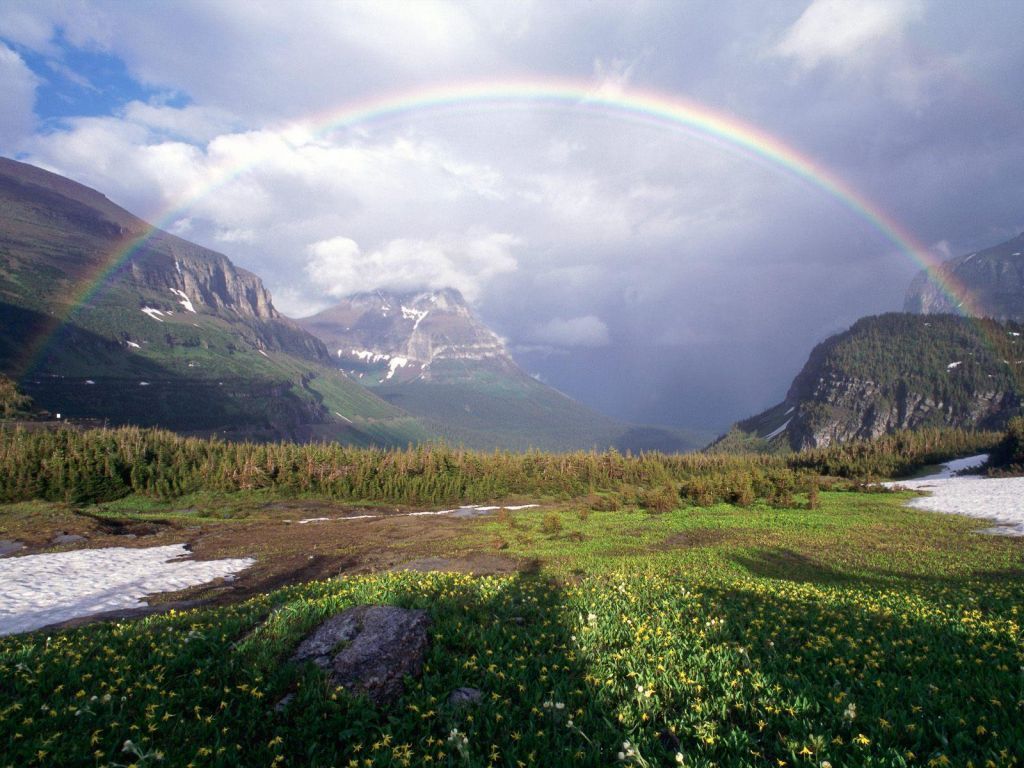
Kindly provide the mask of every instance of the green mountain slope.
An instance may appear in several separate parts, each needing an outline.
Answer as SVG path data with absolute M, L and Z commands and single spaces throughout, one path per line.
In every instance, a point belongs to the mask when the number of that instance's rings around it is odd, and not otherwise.
M 718 448 L 770 449 L 798 449 L 873 437 L 903 429 L 939 426 L 998 429 L 1020 411 L 1024 396 L 1024 329 L 1018 324 L 940 315 L 925 316 L 895 313 L 861 319 L 845 332 L 832 337 L 815 348 L 782 403 L 736 425 L 733 430 L 716 444 Z
M 454 443 L 480 449 L 492 448 L 562 450 L 615 447 L 619 450 L 679 452 L 699 447 L 701 439 L 682 430 L 630 426 L 602 415 L 527 375 L 512 359 L 501 339 L 475 317 L 459 292 L 453 289 L 404 293 L 376 292 L 354 295 L 317 315 L 296 321 L 324 341 L 338 366 L 385 400 L 417 416 Z
M 404 444 L 430 436 L 423 424 L 339 374 L 322 343 L 276 311 L 269 294 L 256 276 L 236 267 L 224 256 L 151 227 L 93 190 L 32 166 L 0 158 L 0 371 L 13 377 L 41 408 L 70 417 L 168 427 L 180 432 L 217 433 L 250 439 L 334 439 L 361 444 Z

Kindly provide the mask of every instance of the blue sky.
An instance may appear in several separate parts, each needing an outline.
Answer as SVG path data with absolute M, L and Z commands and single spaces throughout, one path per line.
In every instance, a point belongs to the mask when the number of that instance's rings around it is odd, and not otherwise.
M 784 173 L 693 135 L 611 115 L 528 103 L 477 110 L 413 111 L 328 134 L 316 133 L 317 116 L 389 94 L 475 81 L 572 79 L 599 92 L 636 90 L 690 100 L 767 132 L 828 168 L 942 256 L 1006 240 L 1024 228 L 1024 3 L 870 0 L 563 2 L 244 2 L 232 0 L 75 3 L 13 0 L 0 5 L 0 153 L 42 165 L 97 188 L 131 211 L 217 250 L 263 277 L 283 312 L 309 315 L 345 293 L 376 287 L 458 286 L 510 344 L 524 365 L 574 396 L 621 417 L 717 429 L 778 399 L 814 344 L 865 314 L 898 309 L 916 265 L 862 219 Z

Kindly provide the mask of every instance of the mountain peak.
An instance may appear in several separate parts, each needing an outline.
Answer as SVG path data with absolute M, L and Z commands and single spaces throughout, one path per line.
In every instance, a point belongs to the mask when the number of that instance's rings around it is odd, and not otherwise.
M 452 287 L 433 290 L 398 292 L 380 290 L 353 294 L 334 306 L 298 322 L 325 342 L 340 366 L 356 375 L 375 376 L 381 383 L 397 377 L 401 380 L 419 377 L 430 378 L 430 367 L 438 361 L 484 361 L 510 368 L 515 367 L 501 338 L 476 318 L 460 292 Z
M 953 283 L 964 286 L 971 298 L 972 309 L 976 314 L 1002 321 L 1024 321 L 1024 233 L 998 245 L 959 256 L 944 262 L 940 268 L 940 275 L 953 278 Z M 917 314 L 957 313 L 963 309 L 963 297 L 950 296 L 923 270 L 913 280 L 908 290 L 905 302 L 905 311 Z

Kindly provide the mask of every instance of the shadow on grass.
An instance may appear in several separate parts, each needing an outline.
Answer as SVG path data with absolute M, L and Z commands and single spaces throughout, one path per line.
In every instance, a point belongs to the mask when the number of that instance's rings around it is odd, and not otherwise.
M 627 738 L 649 766 L 675 765 L 676 749 L 690 766 L 794 765 L 829 760 L 835 765 L 903 766 L 914 756 L 946 755 L 955 765 L 980 764 L 995 754 L 1024 754 L 1024 733 L 1018 725 L 1019 645 L 1010 621 L 1024 591 L 1019 581 L 990 587 L 981 611 L 977 585 L 937 585 L 923 594 L 848 583 L 841 574 L 820 572 L 812 560 L 774 554 L 747 560 L 769 574 L 793 563 L 830 584 L 771 577 L 722 581 L 685 579 L 664 571 L 592 578 L 566 588 L 534 574 L 476 578 L 460 574 L 403 572 L 351 577 L 286 588 L 238 606 L 151 618 L 131 624 L 95 626 L 57 636 L 0 639 L 0 713 L 54 711 L 46 717 L 0 719 L 0 741 L 10 764 L 31 765 L 42 749 L 54 764 L 71 766 L 126 761 L 120 749 L 130 738 L 144 751 L 162 751 L 167 765 L 412 765 L 613 766 Z M 392 706 L 380 709 L 331 688 L 320 670 L 287 661 L 300 640 L 326 617 L 359 603 L 427 609 L 433 623 L 424 672 Z M 448 696 L 462 686 L 479 689 L 484 701 L 472 706 L 452 706 Z

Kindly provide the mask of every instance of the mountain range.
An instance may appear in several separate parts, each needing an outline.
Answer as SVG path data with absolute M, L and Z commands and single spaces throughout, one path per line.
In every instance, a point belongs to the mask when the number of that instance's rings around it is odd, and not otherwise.
M 558 450 L 617 447 L 621 450 L 689 450 L 700 440 L 678 430 L 631 426 L 602 416 L 528 376 L 515 364 L 501 339 L 477 319 L 458 291 L 452 289 L 401 295 L 380 292 L 355 296 L 300 323 L 281 315 L 259 277 L 238 267 L 223 255 L 155 228 L 86 186 L 30 165 L 0 157 L 0 366 L 39 407 L 65 418 L 163 427 L 190 434 L 217 434 L 237 439 L 335 440 L 359 444 L 402 445 L 443 438 L 466 447 Z
M 914 278 L 907 293 L 904 308 L 906 312 L 924 314 L 956 313 L 965 309 L 972 315 L 1006 321 L 1024 322 L 1024 233 L 1008 241 L 979 251 L 971 252 L 944 262 L 938 270 L 938 281 L 923 271 Z M 964 308 L 962 299 L 939 287 L 940 283 L 948 282 L 963 289 L 971 296 L 970 306 Z
M 184 433 L 257 440 L 334 440 L 356 444 L 401 445 L 439 439 L 473 448 L 566 450 L 584 448 L 679 451 L 695 448 L 701 439 L 685 431 L 625 424 L 595 412 L 525 373 L 512 357 L 503 340 L 480 320 L 458 290 L 358 292 L 311 317 L 293 321 L 280 313 L 259 277 L 238 267 L 223 255 L 155 228 L 86 186 L 31 165 L 0 157 L 0 373 L 14 378 L 37 406 L 65 418 L 164 427 Z M 949 260 L 939 270 L 944 282 L 973 297 L 967 308 L 923 274 L 915 278 L 906 296 L 907 313 L 865 318 L 815 347 L 781 403 L 741 422 L 716 444 L 721 448 L 802 449 L 924 426 L 1001 427 L 1021 410 L 1024 374 L 1024 238 L 1024 234 L 1002 244 Z M 963 318 L 949 313 L 968 309 L 983 317 Z

